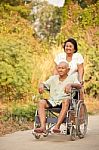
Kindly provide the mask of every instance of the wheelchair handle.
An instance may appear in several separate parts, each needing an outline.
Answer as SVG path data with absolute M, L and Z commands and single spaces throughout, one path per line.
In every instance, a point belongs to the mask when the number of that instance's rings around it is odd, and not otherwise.
M 49 91 L 51 90 L 44 84 L 44 90 Z

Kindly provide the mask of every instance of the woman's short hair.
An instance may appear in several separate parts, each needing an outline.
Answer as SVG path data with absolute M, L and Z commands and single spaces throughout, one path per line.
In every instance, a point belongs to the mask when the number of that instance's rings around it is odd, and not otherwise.
M 78 50 L 78 48 L 76 40 L 72 38 L 69 38 L 69 39 L 65 41 L 63 47 L 65 52 L 65 47 L 67 42 L 71 42 L 74 46 L 75 52 L 74 52 L 75 54 Z

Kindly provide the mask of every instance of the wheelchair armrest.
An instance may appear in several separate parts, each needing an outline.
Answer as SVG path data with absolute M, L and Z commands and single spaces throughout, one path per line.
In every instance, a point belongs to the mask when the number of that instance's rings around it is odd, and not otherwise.
M 50 90 L 44 83 L 44 90 L 48 91 L 49 93 L 50 91 Z
M 74 92 L 80 92 L 80 89 L 74 88 L 72 88 L 71 93 Z

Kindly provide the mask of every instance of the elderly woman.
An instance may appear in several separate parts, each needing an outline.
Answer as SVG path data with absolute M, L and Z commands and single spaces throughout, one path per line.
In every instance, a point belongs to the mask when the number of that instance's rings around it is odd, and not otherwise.
M 69 38 L 69 39 L 65 41 L 63 46 L 64 50 L 64 52 L 59 53 L 54 60 L 55 64 L 58 65 L 61 60 L 66 60 L 66 61 L 68 64 L 70 69 L 68 73 L 69 76 L 73 74 L 75 74 L 78 78 L 78 79 L 83 86 L 83 82 L 84 68 L 84 60 L 81 54 L 77 52 L 78 50 L 77 43 L 75 39 L 71 38 Z M 83 93 L 81 90 L 80 98 L 83 99 Z M 57 72 L 57 68 L 55 71 L 55 75 Z

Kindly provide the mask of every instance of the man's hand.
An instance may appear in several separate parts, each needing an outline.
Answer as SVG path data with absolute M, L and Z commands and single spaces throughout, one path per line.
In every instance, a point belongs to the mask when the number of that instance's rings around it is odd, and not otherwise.
M 40 83 L 39 86 L 38 90 L 41 95 L 44 91 L 44 87 L 43 83 Z
M 67 93 L 70 93 L 72 89 L 72 84 L 68 84 L 65 86 L 65 90 L 63 90 Z

